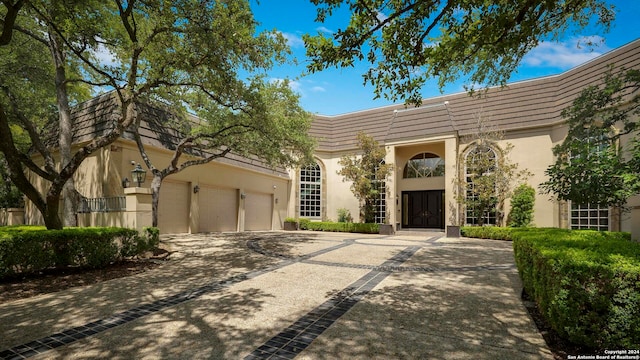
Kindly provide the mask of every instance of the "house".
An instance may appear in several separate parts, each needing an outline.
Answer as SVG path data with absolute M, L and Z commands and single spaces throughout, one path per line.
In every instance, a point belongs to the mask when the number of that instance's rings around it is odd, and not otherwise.
M 318 140 L 314 164 L 301 169 L 270 169 L 256 159 L 234 157 L 191 168 L 171 176 L 163 182 L 160 199 L 159 225 L 163 233 L 281 229 L 284 217 L 297 217 L 315 220 L 337 219 L 338 209 L 344 208 L 358 215 L 358 202 L 338 173 L 340 156 L 357 152 L 356 133 L 361 130 L 373 137 L 387 149 L 386 162 L 395 166 L 378 203 L 378 221 L 393 224 L 398 229 L 428 228 L 441 229 L 448 225 L 471 223 L 478 221 L 455 202 L 454 179 L 465 176 L 464 164 L 475 145 L 467 137 L 476 131 L 478 117 L 484 117 L 491 126 L 504 132 L 504 139 L 496 144 L 495 157 L 509 144 L 513 145 L 511 160 L 534 175 L 527 182 L 535 188 L 545 180 L 544 172 L 555 160 L 551 149 L 566 137 L 567 128 L 561 113 L 584 87 L 599 82 L 609 65 L 627 68 L 640 68 L 640 39 L 558 75 L 511 83 L 503 88 L 491 88 L 481 98 L 460 93 L 425 99 L 419 108 L 408 108 L 400 104 L 333 116 L 315 115 L 310 134 Z M 537 193 L 533 221 L 539 227 L 584 228 L 640 233 L 640 195 L 629 200 L 630 211 L 554 201 L 549 195 Z M 134 190 L 122 188 L 122 180 L 130 174 L 132 163 L 141 162 L 135 143 L 126 134 L 112 145 L 97 152 L 84 162 L 76 177 L 77 188 L 82 195 L 95 203 L 134 194 Z M 103 130 L 103 118 L 110 116 L 115 105 L 112 98 L 101 96 L 78 107 L 74 113 L 77 120 L 76 142 L 81 143 Z M 139 198 L 138 221 L 134 225 L 126 214 L 130 212 L 129 199 L 114 212 L 90 212 L 78 214 L 82 225 L 113 225 L 138 226 L 148 220 L 139 214 L 147 200 Z M 171 134 L 152 125 L 152 118 L 161 116 L 149 109 L 141 130 L 145 143 L 151 145 L 152 157 L 168 162 L 171 146 Z M 27 223 L 39 222 L 37 213 L 28 203 L 25 215 Z M 149 185 L 148 181 L 133 188 L 142 195 Z M 488 224 L 497 221 L 489 217 Z

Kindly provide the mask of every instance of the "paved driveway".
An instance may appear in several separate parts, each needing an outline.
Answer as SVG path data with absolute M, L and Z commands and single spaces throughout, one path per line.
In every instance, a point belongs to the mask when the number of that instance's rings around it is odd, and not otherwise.
M 303 232 L 267 232 L 261 233 L 181 235 L 163 237 L 163 242 L 174 250 L 170 262 L 142 274 L 0 305 L 0 358 L 7 359 L 19 353 L 37 359 L 292 359 L 530 359 L 551 358 L 551 354 L 519 299 L 520 286 L 510 242 L 442 238 L 441 232 L 391 236 Z

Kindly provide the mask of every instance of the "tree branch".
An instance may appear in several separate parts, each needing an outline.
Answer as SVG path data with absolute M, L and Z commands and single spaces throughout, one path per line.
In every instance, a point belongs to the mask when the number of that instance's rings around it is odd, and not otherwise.
M 1 86 L 3 91 L 7 96 L 11 105 L 12 112 L 14 115 L 20 122 L 28 133 L 33 145 L 40 154 L 42 155 L 45 162 L 45 166 L 46 172 L 41 169 L 28 157 L 24 156 L 21 160 L 27 167 L 45 179 L 51 180 L 57 173 L 55 169 L 53 158 L 41 140 L 40 136 L 34 124 L 19 110 L 19 106 L 17 100 L 11 91 L 5 86 Z
M 13 31 L 15 28 L 15 22 L 17 18 L 19 12 L 25 2 L 24 0 L 19 0 L 14 3 L 8 0 L 3 0 L 2 2 L 8 10 L 3 21 L 2 20 L 3 28 L 2 32 L 0 36 L 0 46 L 8 45 L 12 39 Z

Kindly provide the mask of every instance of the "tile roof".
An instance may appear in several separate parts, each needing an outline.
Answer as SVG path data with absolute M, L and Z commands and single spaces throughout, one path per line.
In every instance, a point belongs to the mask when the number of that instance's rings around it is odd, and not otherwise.
M 87 142 L 105 134 L 115 127 L 120 115 L 119 103 L 114 92 L 110 92 L 98 96 L 73 107 L 71 114 L 74 122 L 74 130 L 73 143 L 77 144 Z M 153 105 L 140 103 L 136 107 L 141 118 L 139 131 L 143 144 L 164 149 L 175 150 L 183 134 L 178 126 L 185 123 L 178 121 L 178 116 L 168 108 L 160 104 Z M 266 163 L 257 157 L 245 157 L 231 153 L 224 157 L 213 161 L 288 178 L 288 172 L 283 167 L 272 168 Z M 54 126 L 48 128 L 45 144 L 52 148 L 57 147 L 58 131 L 57 121 L 53 121 Z M 120 137 L 124 139 L 135 141 L 133 131 L 127 130 Z M 189 114 L 189 120 L 195 123 L 203 120 Z
M 558 75 L 551 76 L 508 84 L 504 87 L 495 87 L 475 96 L 470 96 L 465 92 L 425 99 L 419 108 L 408 108 L 403 104 L 393 105 L 334 116 L 315 115 L 310 134 L 318 139 L 318 149 L 325 151 L 342 151 L 356 148 L 356 133 L 361 130 L 372 136 L 380 143 L 387 143 L 452 134 L 457 130 L 461 136 L 475 132 L 476 116 L 481 115 L 489 120 L 490 126 L 503 130 L 511 130 L 553 125 L 562 122 L 561 113 L 573 100 L 584 87 L 598 83 L 610 65 L 614 64 L 616 68 L 640 68 L 640 39 L 632 42 Z

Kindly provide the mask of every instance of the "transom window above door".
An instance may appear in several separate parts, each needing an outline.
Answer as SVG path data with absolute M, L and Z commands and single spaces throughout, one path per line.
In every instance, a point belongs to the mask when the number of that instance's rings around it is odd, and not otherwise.
M 443 159 L 432 153 L 425 152 L 415 156 L 408 161 L 404 169 L 403 178 L 413 178 L 436 177 L 440 177 L 445 175 L 445 163 Z

